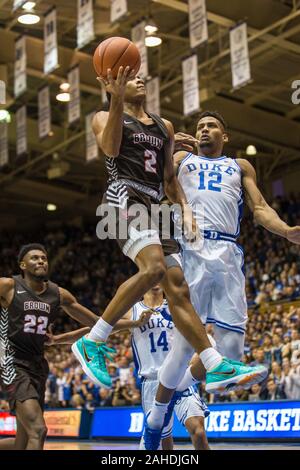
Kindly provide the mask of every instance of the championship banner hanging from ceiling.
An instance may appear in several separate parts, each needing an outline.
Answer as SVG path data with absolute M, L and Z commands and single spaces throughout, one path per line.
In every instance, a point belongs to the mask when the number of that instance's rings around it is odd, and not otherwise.
M 27 117 L 26 106 L 24 105 L 16 111 L 16 152 L 17 156 L 19 156 L 27 152 L 27 126 L 26 119 Z
M 112 23 L 118 20 L 124 16 L 128 11 L 127 4 L 127 0 L 110 0 L 111 5 L 110 12 L 110 19 L 111 23 Z
M 80 83 L 79 66 L 77 65 L 70 69 L 68 76 L 68 82 L 70 85 L 70 100 L 68 103 L 68 123 L 71 124 L 75 122 L 80 119 Z
M 22 5 L 26 3 L 27 0 L 14 0 L 13 7 L 13 11 L 15 11 L 19 8 L 23 6 Z
M 92 121 L 95 114 L 95 112 L 92 112 L 87 115 L 86 116 L 85 120 L 86 132 L 86 161 L 88 162 L 97 158 L 98 158 L 98 146 L 96 138 L 92 128 Z
M 192 49 L 198 46 L 204 42 L 208 40 L 208 30 L 207 21 L 206 4 L 205 0 L 189 0 L 188 4 L 189 16 L 189 24 L 190 46 Z
M 145 79 L 148 75 L 148 63 L 147 48 L 145 44 L 145 27 L 146 23 L 147 22 L 143 21 L 138 24 L 132 28 L 131 34 L 132 42 L 136 44 L 136 45 L 139 50 L 141 58 L 141 65 L 140 69 L 138 73 Z
M 232 79 L 232 83 L 233 89 L 239 88 L 245 85 L 251 81 L 251 75 L 249 54 L 247 34 L 247 24 L 244 22 L 230 30 L 230 43 L 231 61 Z
M 50 95 L 49 86 L 46 85 L 38 91 L 38 131 L 40 139 L 44 138 L 48 136 L 51 130 L 51 114 L 50 99 Z
M 8 164 L 9 159 L 8 144 L 8 125 L 6 121 L 2 121 L 4 122 L 0 122 L 0 168 Z
M 44 73 L 48 74 L 58 67 L 58 57 L 57 34 L 57 24 L 56 9 L 52 8 L 44 17 Z
M 93 40 L 95 36 L 94 31 L 94 17 L 93 4 L 93 0 L 78 0 L 77 3 L 78 4 L 77 11 L 77 48 L 80 49 Z
M 22 93 L 26 91 L 27 87 L 27 82 L 26 69 L 27 65 L 26 44 L 26 37 L 22 36 L 16 40 L 15 45 L 15 53 L 14 76 L 14 96 L 19 97 Z
M 196 53 L 190 57 L 182 61 L 183 85 L 183 95 L 184 115 L 187 116 L 196 112 L 200 109 L 199 83 L 198 76 L 198 59 Z
M 151 113 L 155 114 L 160 115 L 160 82 L 159 77 L 156 77 L 146 82 L 146 110 Z

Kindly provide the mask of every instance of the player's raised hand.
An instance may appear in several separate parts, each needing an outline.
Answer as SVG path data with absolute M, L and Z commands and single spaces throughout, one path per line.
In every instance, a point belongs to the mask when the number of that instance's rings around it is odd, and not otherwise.
M 152 309 L 148 309 L 148 310 L 143 311 L 140 317 L 136 322 L 136 327 L 142 327 L 147 324 L 152 314 L 156 312 Z
M 118 75 L 114 80 L 111 69 L 107 69 L 107 76 L 105 77 L 101 76 L 96 79 L 104 85 L 106 92 L 114 96 L 123 98 L 124 96 L 126 85 L 128 81 L 134 78 L 133 72 L 128 65 L 125 69 L 122 65 L 118 71 Z
M 197 139 L 190 135 L 181 132 L 175 134 L 175 145 L 174 149 L 176 152 L 181 150 L 192 151 L 196 149 L 199 143 Z
M 289 227 L 286 238 L 291 242 L 295 244 L 300 244 L 300 226 L 296 226 L 294 227 Z

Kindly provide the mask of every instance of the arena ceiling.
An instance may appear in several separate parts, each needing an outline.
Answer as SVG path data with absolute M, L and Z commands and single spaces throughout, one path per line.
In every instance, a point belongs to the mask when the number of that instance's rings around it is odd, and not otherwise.
M 109 36 L 130 36 L 131 27 L 140 20 L 151 15 L 159 28 L 159 34 L 163 41 L 161 47 L 148 49 L 150 76 L 160 75 L 161 81 L 161 114 L 173 122 L 176 130 L 194 132 L 195 117 L 183 118 L 181 60 L 189 54 L 188 9 L 186 0 L 128 0 L 130 14 L 118 24 L 110 24 L 110 0 L 95 0 L 95 40 L 80 51 L 76 49 L 77 0 L 37 1 L 36 9 L 41 16 L 53 5 L 57 6 L 59 57 L 60 67 L 47 77 L 43 73 L 43 21 L 28 28 L 17 23 L 17 14 L 12 13 L 13 0 L 0 0 L 0 72 L 8 75 L 8 108 L 12 114 L 12 122 L 9 127 L 10 164 L 0 172 L 0 204 L 1 218 L 7 224 L 16 218 L 21 223 L 46 216 L 45 206 L 48 201 L 57 204 L 59 209 L 55 217 L 60 213 L 65 217 L 94 214 L 105 179 L 103 160 L 85 164 L 84 116 L 97 108 L 101 109 L 101 91 L 96 80 L 92 65 L 92 55 L 97 43 Z M 226 152 L 232 155 L 243 155 L 247 145 L 254 144 L 259 153 L 252 160 L 256 167 L 260 178 L 266 180 L 284 171 L 300 166 L 300 105 L 294 105 L 291 100 L 293 80 L 300 79 L 300 0 L 233 0 L 227 1 L 207 0 L 209 31 L 209 41 L 198 48 L 201 109 L 217 109 L 223 114 L 229 125 L 231 141 Z M 237 91 L 232 92 L 229 41 L 229 28 L 242 20 L 247 20 L 252 78 L 251 83 Z M 81 97 L 81 123 L 74 128 L 68 128 L 66 116 L 66 105 L 55 100 L 60 83 L 66 78 L 68 69 L 75 63 L 80 63 Z M 13 96 L 14 43 L 21 32 L 27 35 L 27 61 L 28 91 L 15 101 Z M 46 83 L 50 84 L 52 109 L 53 135 L 40 142 L 37 130 L 37 93 L 41 86 Z M 19 105 L 27 103 L 29 152 L 27 156 L 17 159 L 15 155 L 15 129 L 14 114 Z M 47 179 L 47 171 L 55 157 L 68 162 L 71 166 L 65 176 L 59 179 Z

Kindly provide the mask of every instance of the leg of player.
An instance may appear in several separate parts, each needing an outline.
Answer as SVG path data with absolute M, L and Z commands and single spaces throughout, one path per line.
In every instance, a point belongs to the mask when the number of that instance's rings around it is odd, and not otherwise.
M 22 402 L 16 400 L 16 413 L 18 422 L 20 422 L 26 432 L 28 439 L 26 450 L 42 450 L 47 433 L 47 428 L 43 417 L 43 413 L 41 407 L 36 399 L 29 399 Z
M 231 359 L 238 361 L 242 359 L 244 352 L 244 348 L 245 334 L 237 332 L 218 327 L 217 325 L 214 325 L 214 335 L 216 342 L 218 351 L 223 355 Z
M 26 431 L 20 420 L 17 417 L 17 429 L 15 441 L 15 445 L 14 449 L 17 450 L 25 450 L 28 444 L 28 436 Z
M 15 450 L 15 438 L 5 438 L 0 440 L 0 450 Z
M 187 430 L 191 437 L 192 443 L 195 450 L 210 450 L 205 430 L 204 421 L 204 417 L 198 416 L 194 416 L 189 418 L 185 421 L 185 426 Z
M 20 421 L 17 419 L 17 428 L 16 437 L 10 438 L 1 439 L 0 442 L 0 450 L 25 450 L 27 446 L 28 441 L 28 437 L 25 429 L 22 425 Z
M 173 436 L 172 435 L 162 439 L 162 450 L 173 450 L 174 446 Z
M 191 386 L 195 385 L 201 381 L 205 381 L 206 371 L 199 356 L 195 353 L 190 362 L 189 366 L 186 370 L 184 376 L 181 381 L 176 388 L 176 391 L 180 392 L 185 390 Z M 215 339 L 209 334 L 207 335 L 212 347 L 220 352 L 217 347 Z
M 263 367 L 247 367 L 240 363 L 232 363 L 221 355 L 212 347 L 200 318 L 196 313 L 190 301 L 189 290 L 184 278 L 182 270 L 178 265 L 169 268 L 167 274 L 161 283 L 167 299 L 174 323 L 181 334 L 174 337 L 173 346 L 158 374 L 160 382 L 152 408 L 146 423 L 144 435 L 146 450 L 156 450 L 160 440 L 159 430 L 166 425 L 172 413 L 174 401 L 170 403 L 175 390 L 182 379 L 188 366 L 194 350 L 199 354 L 206 371 L 206 391 L 211 392 L 225 390 L 227 386 L 233 387 L 260 381 L 266 376 L 267 370 Z
M 142 249 L 135 258 L 139 271 L 119 287 L 114 297 L 109 304 L 102 316 L 94 326 L 88 336 L 82 338 L 72 345 L 72 350 L 75 355 L 81 364 L 85 372 L 93 382 L 107 388 L 111 387 L 111 380 L 106 368 L 105 356 L 109 358 L 109 351 L 104 344 L 112 330 L 115 323 L 152 287 L 161 281 L 166 272 L 166 268 L 162 246 L 153 244 Z

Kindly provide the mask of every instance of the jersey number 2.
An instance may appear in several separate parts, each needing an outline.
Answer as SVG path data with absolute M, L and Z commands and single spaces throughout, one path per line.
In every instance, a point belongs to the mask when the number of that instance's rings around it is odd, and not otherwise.
M 34 333 L 42 335 L 45 335 L 46 333 L 47 328 L 48 324 L 48 317 L 42 316 L 37 317 L 34 315 L 29 314 L 25 316 L 24 333 Z
M 144 154 L 145 164 L 145 170 L 146 172 L 157 173 L 157 154 L 155 151 L 151 150 L 145 150 Z

